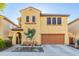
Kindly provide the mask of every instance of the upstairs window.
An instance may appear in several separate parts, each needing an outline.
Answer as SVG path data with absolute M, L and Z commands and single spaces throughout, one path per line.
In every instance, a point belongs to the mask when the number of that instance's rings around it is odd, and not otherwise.
M 52 24 L 55 24 L 56 26 L 56 18 L 52 18 Z
M 51 24 L 51 18 L 47 18 L 47 24 Z
M 35 22 L 35 16 L 32 16 L 32 22 L 36 23 Z
M 26 22 L 29 22 L 29 16 L 26 16 Z
M 62 24 L 62 19 L 61 18 L 57 18 L 57 24 Z

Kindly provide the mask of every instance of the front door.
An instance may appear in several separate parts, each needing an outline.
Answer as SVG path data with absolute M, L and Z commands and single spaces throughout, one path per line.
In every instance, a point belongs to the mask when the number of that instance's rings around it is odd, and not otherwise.
M 19 32 L 17 32 L 16 37 L 16 44 L 21 44 L 21 33 Z

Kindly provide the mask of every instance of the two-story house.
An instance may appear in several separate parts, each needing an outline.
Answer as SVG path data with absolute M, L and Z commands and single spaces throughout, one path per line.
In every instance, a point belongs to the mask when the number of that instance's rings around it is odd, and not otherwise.
M 35 29 L 36 31 L 34 38 L 34 39 L 37 43 L 38 45 L 41 44 L 69 44 L 68 31 L 67 24 L 68 16 L 70 15 L 62 14 L 44 14 L 39 10 L 35 8 L 31 7 L 29 7 L 24 9 L 23 9 L 20 11 L 21 15 L 18 19 L 19 24 L 19 28 L 16 28 L 12 29 L 13 35 L 12 34 L 13 38 L 12 41 L 13 45 L 18 44 L 23 44 L 24 42 L 29 40 L 24 33 L 28 31 L 29 27 L 31 29 Z

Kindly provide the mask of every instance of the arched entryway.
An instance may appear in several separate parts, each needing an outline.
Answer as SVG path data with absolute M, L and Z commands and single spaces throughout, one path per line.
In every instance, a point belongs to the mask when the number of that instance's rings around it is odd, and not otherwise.
M 21 39 L 22 37 L 20 32 L 17 32 L 16 35 L 16 44 L 21 44 Z
M 73 37 L 69 37 L 69 44 L 74 44 L 74 38 Z

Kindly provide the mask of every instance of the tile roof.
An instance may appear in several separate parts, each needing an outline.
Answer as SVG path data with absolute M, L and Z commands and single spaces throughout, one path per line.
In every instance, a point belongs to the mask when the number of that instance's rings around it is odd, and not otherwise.
M 3 20 L 5 20 L 9 22 L 15 26 L 18 27 L 20 27 L 14 23 L 6 17 L 2 15 L 0 15 L 2 18 L 3 16 Z

